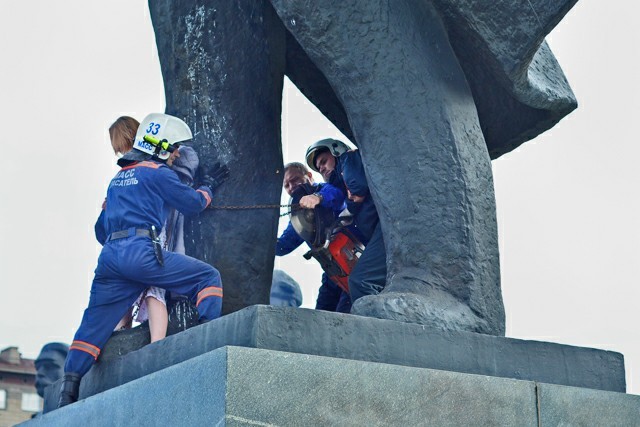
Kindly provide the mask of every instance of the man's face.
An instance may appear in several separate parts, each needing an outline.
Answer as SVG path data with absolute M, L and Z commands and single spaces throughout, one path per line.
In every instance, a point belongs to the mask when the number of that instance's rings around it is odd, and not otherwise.
M 291 168 L 286 171 L 284 175 L 284 181 L 283 186 L 286 192 L 291 196 L 296 188 L 301 185 L 307 183 L 311 182 L 310 178 L 310 174 L 306 175 L 295 169 Z
M 321 175 L 322 175 L 325 182 L 328 182 L 330 176 L 335 168 L 336 162 L 335 158 L 330 152 L 326 151 L 318 155 L 315 159 L 315 165 Z
M 36 372 L 36 379 L 35 384 L 38 394 L 42 397 L 44 397 L 44 390 L 48 385 L 52 384 L 63 376 L 65 359 L 63 355 L 56 351 L 46 351 L 39 355 L 35 362 Z

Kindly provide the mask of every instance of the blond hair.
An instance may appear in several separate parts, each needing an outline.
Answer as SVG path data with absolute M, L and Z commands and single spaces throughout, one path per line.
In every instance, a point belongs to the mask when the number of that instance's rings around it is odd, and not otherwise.
M 127 116 L 120 116 L 109 128 L 109 133 L 113 150 L 116 155 L 120 154 L 124 154 L 128 152 L 132 149 L 136 133 L 140 123 L 134 118 Z

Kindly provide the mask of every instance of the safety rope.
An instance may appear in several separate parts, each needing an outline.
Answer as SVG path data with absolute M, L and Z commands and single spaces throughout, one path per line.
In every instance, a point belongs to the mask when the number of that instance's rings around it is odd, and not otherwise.
M 299 204 L 287 204 L 283 205 L 273 204 L 264 204 L 260 205 L 246 205 L 242 206 L 238 205 L 218 206 L 210 205 L 208 209 L 227 210 L 235 210 L 258 209 L 295 208 L 299 207 Z M 279 215 L 282 217 L 290 214 L 291 211 L 289 211 Z

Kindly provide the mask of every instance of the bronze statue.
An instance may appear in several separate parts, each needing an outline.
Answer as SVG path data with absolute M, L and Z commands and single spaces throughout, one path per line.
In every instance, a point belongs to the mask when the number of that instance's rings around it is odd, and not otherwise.
M 280 140 L 281 91 L 285 74 L 360 149 L 373 199 L 378 209 L 387 253 L 387 286 L 381 294 L 358 299 L 351 313 L 423 324 L 440 328 L 503 335 L 505 330 L 500 275 L 491 161 L 548 129 L 577 106 L 565 77 L 543 39 L 578 0 L 541 1 L 419 0 L 396 1 L 346 0 L 307 0 L 185 1 L 155 0 L 149 2 L 164 80 L 168 113 L 182 117 L 194 129 L 196 149 L 203 165 L 222 161 L 232 170 L 231 178 L 216 199 L 220 205 L 278 204 L 282 182 L 282 160 Z M 211 211 L 190 222 L 187 228 L 187 253 L 216 265 L 225 279 L 225 313 L 253 304 L 268 302 L 278 215 L 275 210 Z
M 52 342 L 44 345 L 35 361 L 36 373 L 36 378 L 35 385 L 39 396 L 44 398 L 44 392 L 45 388 L 59 380 L 64 375 L 64 364 L 69 348 L 67 344 L 56 342 Z

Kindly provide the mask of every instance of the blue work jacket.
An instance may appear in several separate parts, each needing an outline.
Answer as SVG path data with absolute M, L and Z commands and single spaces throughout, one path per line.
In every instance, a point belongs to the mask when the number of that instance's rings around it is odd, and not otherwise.
M 344 193 L 330 184 L 322 183 L 313 184 L 315 191 L 322 195 L 322 199 L 321 206 L 332 209 L 336 218 L 345 207 L 344 201 L 346 197 Z M 287 255 L 299 247 L 305 241 L 297 234 L 290 221 L 288 226 L 277 240 L 276 249 L 276 255 L 279 256 Z
M 212 192 L 208 187 L 202 186 L 198 190 L 181 183 L 176 173 L 163 163 L 152 161 L 144 161 L 134 163 L 121 169 L 111 181 L 107 193 L 106 206 L 96 224 L 95 228 L 97 240 L 103 244 L 111 233 L 132 228 L 149 229 L 152 225 L 161 230 L 166 221 L 167 216 L 171 208 L 175 208 L 186 216 L 197 214 L 208 206 L 212 198 Z
M 354 150 L 342 154 L 336 161 L 336 165 L 335 169 L 331 175 L 329 181 L 334 187 L 342 188 L 346 195 L 347 190 L 355 195 L 364 197 L 364 201 L 360 203 L 356 203 L 348 200 L 346 204 L 349 210 L 354 216 L 354 222 L 356 227 L 363 239 L 365 245 L 371 237 L 379 221 L 379 217 L 374 203 L 370 193 L 362 161 L 359 150 Z

